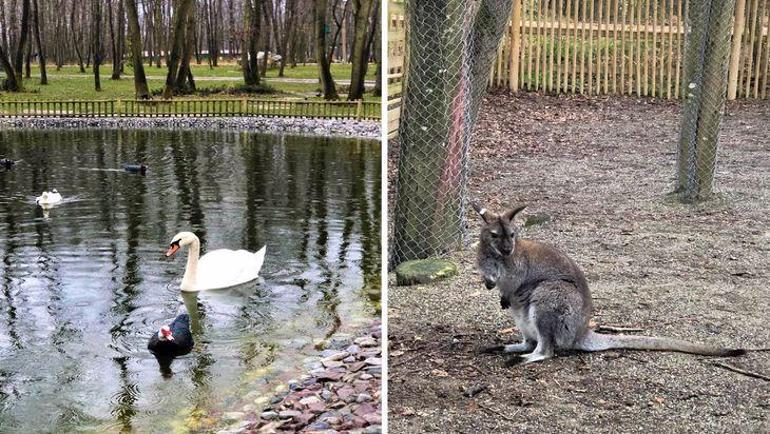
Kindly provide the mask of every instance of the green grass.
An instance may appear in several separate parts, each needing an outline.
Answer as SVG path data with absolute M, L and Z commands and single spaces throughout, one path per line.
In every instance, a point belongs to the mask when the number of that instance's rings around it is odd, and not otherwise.
M 77 65 L 65 65 L 57 72 L 55 66 L 49 65 L 47 69 L 50 84 L 43 86 L 39 84 L 39 71 L 36 65 L 32 69 L 32 78 L 25 80 L 25 91 L 18 93 L 0 92 L 0 100 L 28 100 L 32 101 L 55 100 L 83 100 L 132 99 L 134 95 L 133 79 L 125 76 L 120 80 L 111 80 L 111 63 L 101 67 L 101 92 L 95 91 L 92 72 L 89 68 L 86 73 L 80 73 Z M 242 74 L 237 64 L 223 63 L 215 69 L 209 68 L 207 64 L 193 65 L 193 75 L 197 78 L 196 85 L 199 90 L 218 88 L 233 89 L 242 85 Z M 317 83 L 303 83 L 285 82 L 277 80 L 278 68 L 268 69 L 266 84 L 274 89 L 275 93 L 252 95 L 259 98 L 284 99 L 304 98 L 311 100 L 321 99 L 316 96 L 319 88 Z M 166 69 L 145 65 L 145 72 L 151 92 L 164 88 Z M 315 79 L 317 75 L 316 64 L 285 68 L 285 78 Z M 349 80 L 351 69 L 349 64 L 332 64 L 332 73 L 336 80 Z M 193 95 L 178 98 L 231 98 L 236 96 L 228 94 L 210 94 L 204 97 Z M 373 80 L 376 68 L 373 64 L 368 68 L 367 80 Z M 366 94 L 365 101 L 380 101 L 380 99 Z M 130 65 L 126 65 L 126 75 L 133 75 Z M 338 91 L 343 92 L 346 87 L 338 85 Z

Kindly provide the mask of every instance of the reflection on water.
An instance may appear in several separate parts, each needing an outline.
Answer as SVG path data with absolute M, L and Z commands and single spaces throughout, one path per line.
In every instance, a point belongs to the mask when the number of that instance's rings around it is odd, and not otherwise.
M 114 431 L 165 432 L 193 410 L 209 409 L 229 397 L 235 387 L 251 372 L 274 372 L 295 367 L 312 348 L 311 342 L 330 333 L 336 325 L 364 311 L 374 314 L 379 302 L 380 155 L 377 142 L 212 132 L 91 131 L 0 132 L 0 154 L 24 161 L 10 171 L 0 171 L 0 432 L 29 432 L 86 429 Z M 183 297 L 177 288 L 184 270 L 186 251 L 173 262 L 161 257 L 171 237 L 181 230 L 193 230 L 201 239 L 202 251 L 220 248 L 256 250 L 266 243 L 268 253 L 259 281 L 230 290 Z M 146 348 L 148 336 L 186 309 L 193 318 L 196 347 L 189 355 L 176 359 L 164 373 Z M 56 187 L 66 200 L 45 212 L 34 204 L 34 196 Z M 150 168 L 146 177 L 119 170 L 125 162 L 146 162 Z

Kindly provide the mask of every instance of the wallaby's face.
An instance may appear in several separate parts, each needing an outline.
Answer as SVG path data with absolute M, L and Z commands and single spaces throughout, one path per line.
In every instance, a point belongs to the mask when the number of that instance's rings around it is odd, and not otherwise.
M 496 286 L 502 272 L 505 257 L 510 256 L 514 250 L 518 231 L 514 223 L 514 218 L 525 206 L 519 207 L 508 211 L 500 215 L 491 212 L 481 207 L 476 203 L 472 203 L 473 207 L 480 216 L 484 223 L 481 228 L 478 256 L 478 263 L 479 271 L 483 275 L 486 288 L 491 289 Z

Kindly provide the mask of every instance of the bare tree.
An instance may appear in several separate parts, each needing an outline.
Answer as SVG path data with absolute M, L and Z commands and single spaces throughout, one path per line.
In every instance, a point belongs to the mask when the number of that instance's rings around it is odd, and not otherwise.
M 335 100 L 339 99 L 336 89 L 336 86 L 330 71 L 330 65 L 326 53 L 326 30 L 327 26 L 326 19 L 327 0 L 315 0 L 315 5 L 314 24 L 316 59 L 319 72 L 319 77 L 323 91 L 324 99 L 329 100 Z
M 19 36 L 19 41 L 16 50 L 14 68 L 18 78 L 22 78 L 22 73 L 24 54 L 27 47 L 27 38 L 29 30 L 30 0 L 23 0 L 22 5 L 22 11 L 21 24 Z
M 241 59 L 244 81 L 247 86 L 255 86 L 259 85 L 260 81 L 257 57 L 258 50 L 257 46 L 259 38 L 261 16 L 260 12 L 261 7 L 260 0 L 244 0 L 243 20 L 244 26 L 241 55 Z
M 354 100 L 361 99 L 365 91 L 364 81 L 368 64 L 368 48 L 369 24 L 372 13 L 372 7 L 374 2 L 371 0 L 352 0 L 355 4 L 354 19 L 355 30 L 354 31 L 354 40 L 351 61 L 352 67 L 350 88 L 348 96 L 348 100 Z
M 174 16 L 173 37 L 171 47 L 168 58 L 168 71 L 163 96 L 166 99 L 170 99 L 175 92 L 179 90 L 176 86 L 179 73 L 179 69 L 185 45 L 185 36 L 188 17 L 193 5 L 193 0 L 178 0 Z
M 46 62 L 44 52 L 44 48 L 42 42 L 40 25 L 40 21 L 39 17 L 40 13 L 38 4 L 38 0 L 34 0 L 34 17 L 33 15 L 36 43 L 38 51 L 38 56 L 40 68 L 40 85 L 47 85 L 48 83 L 46 69 Z
M 91 10 L 92 30 L 91 35 L 93 62 L 93 68 L 95 88 L 96 91 L 101 91 L 100 71 L 102 42 L 101 33 L 101 0 L 92 0 L 91 5 Z
M 129 36 L 131 41 L 130 43 L 132 54 L 132 60 L 134 72 L 134 80 L 136 99 L 149 99 L 149 92 L 142 59 L 142 50 L 141 33 L 138 20 L 138 13 L 136 4 L 136 0 L 124 0 L 128 17 Z

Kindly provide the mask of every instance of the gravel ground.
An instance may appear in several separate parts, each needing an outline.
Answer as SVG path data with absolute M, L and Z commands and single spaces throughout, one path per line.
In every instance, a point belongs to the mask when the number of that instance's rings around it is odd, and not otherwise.
M 124 118 L 0 118 L 0 129 L 22 128 L 27 129 L 121 128 L 211 129 L 244 131 L 275 134 L 295 134 L 325 136 L 336 136 L 380 139 L 380 121 L 335 120 L 291 117 L 286 118 L 272 117 L 216 117 L 208 118 L 186 117 L 151 118 L 136 118 L 126 117 Z
M 729 103 L 725 116 L 717 172 L 718 200 L 694 206 L 679 205 L 667 195 L 673 189 L 679 109 L 675 103 L 617 98 L 597 99 L 501 94 L 487 97 L 473 141 L 471 193 L 492 209 L 526 202 L 525 217 L 537 214 L 548 221 L 525 229 L 522 236 L 551 243 L 572 256 L 586 273 L 594 297 L 596 324 L 640 328 L 642 333 L 745 348 L 770 347 L 770 278 L 770 103 Z M 504 356 L 478 354 L 478 348 L 491 343 L 519 341 L 511 317 L 500 309 L 498 292 L 485 290 L 474 264 L 477 217 L 470 215 L 471 245 L 447 256 L 459 265 L 460 275 L 448 281 L 414 287 L 397 287 L 393 275 L 389 289 L 389 432 L 770 432 L 770 382 L 729 371 L 712 363 L 721 362 L 770 377 L 770 352 L 755 352 L 731 360 L 681 354 L 622 351 L 565 354 L 543 363 L 504 368 Z M 462 394 L 473 386 L 485 389 L 470 399 Z M 391 168 L 397 148 L 391 147 Z

